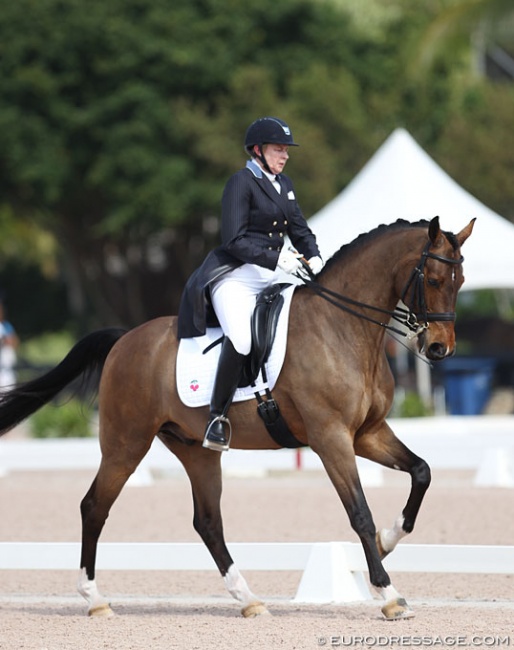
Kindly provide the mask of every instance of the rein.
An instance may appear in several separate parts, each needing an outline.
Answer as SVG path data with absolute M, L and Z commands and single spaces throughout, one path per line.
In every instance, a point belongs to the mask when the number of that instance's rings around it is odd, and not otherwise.
M 458 265 L 462 264 L 464 260 L 462 256 L 457 260 L 441 256 L 429 251 L 431 243 L 429 240 L 422 252 L 420 260 L 412 272 L 401 295 L 401 299 L 406 305 L 407 293 L 411 292 L 411 305 L 419 304 L 419 311 L 415 312 L 412 307 L 405 309 L 397 306 L 393 311 L 387 310 L 352 299 L 322 286 L 314 280 L 300 276 L 305 285 L 319 296 L 338 308 L 357 317 L 377 325 L 405 337 L 414 337 L 429 327 L 429 322 L 442 321 L 456 321 L 456 312 L 429 313 L 426 305 L 424 279 L 424 268 L 428 257 L 447 264 Z M 383 314 L 405 326 L 412 334 L 407 333 L 403 330 L 351 308 L 350 305 Z M 310 269 L 306 268 L 310 276 L 313 277 Z

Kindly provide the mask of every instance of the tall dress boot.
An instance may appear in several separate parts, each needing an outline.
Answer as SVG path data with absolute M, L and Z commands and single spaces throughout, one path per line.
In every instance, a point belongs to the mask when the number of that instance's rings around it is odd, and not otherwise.
M 230 406 L 244 367 L 246 356 L 238 353 L 229 338 L 225 337 L 222 346 L 218 363 L 214 385 L 211 397 L 210 410 L 210 419 L 207 426 L 203 443 L 203 447 L 218 451 L 228 451 L 231 437 L 231 426 L 226 414 Z

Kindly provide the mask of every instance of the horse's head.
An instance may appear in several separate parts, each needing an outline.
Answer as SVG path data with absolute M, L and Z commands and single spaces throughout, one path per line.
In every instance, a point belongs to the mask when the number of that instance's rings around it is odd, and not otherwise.
M 413 271 L 402 293 L 402 299 L 416 317 L 420 327 L 418 342 L 419 349 L 431 360 L 440 360 L 453 354 L 455 349 L 455 309 L 458 292 L 464 281 L 462 262 L 461 247 L 472 232 L 475 218 L 457 234 L 442 231 L 439 224 L 439 217 L 430 220 L 428 231 L 428 240 L 417 265 Z

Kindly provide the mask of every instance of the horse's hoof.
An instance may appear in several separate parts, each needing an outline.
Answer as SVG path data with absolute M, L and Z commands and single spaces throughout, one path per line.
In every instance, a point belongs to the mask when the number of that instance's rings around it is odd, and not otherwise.
M 387 620 L 394 620 L 409 619 L 415 616 L 414 612 L 410 608 L 404 598 L 397 598 L 386 603 L 381 609 L 384 616 Z
M 245 607 L 241 610 L 242 615 L 246 618 L 254 618 L 261 615 L 268 615 L 270 614 L 265 604 L 259 601 L 251 603 Z
M 109 604 L 105 603 L 106 604 L 99 605 L 92 608 L 87 612 L 90 617 L 98 617 L 109 618 L 114 616 L 114 611 L 110 608 Z
M 378 531 L 377 530 L 376 537 L 376 544 L 380 559 L 382 560 L 389 555 L 390 551 L 387 551 L 383 548 L 381 540 L 380 532 Z

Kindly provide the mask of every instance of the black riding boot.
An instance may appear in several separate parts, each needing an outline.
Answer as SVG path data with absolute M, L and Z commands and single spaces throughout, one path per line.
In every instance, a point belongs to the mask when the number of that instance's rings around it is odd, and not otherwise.
M 230 422 L 226 416 L 239 382 L 243 369 L 246 357 L 236 351 L 231 341 L 225 336 L 218 363 L 214 385 L 211 398 L 210 411 L 210 418 L 203 443 L 203 447 L 218 451 L 227 451 L 229 447 L 231 432 Z

